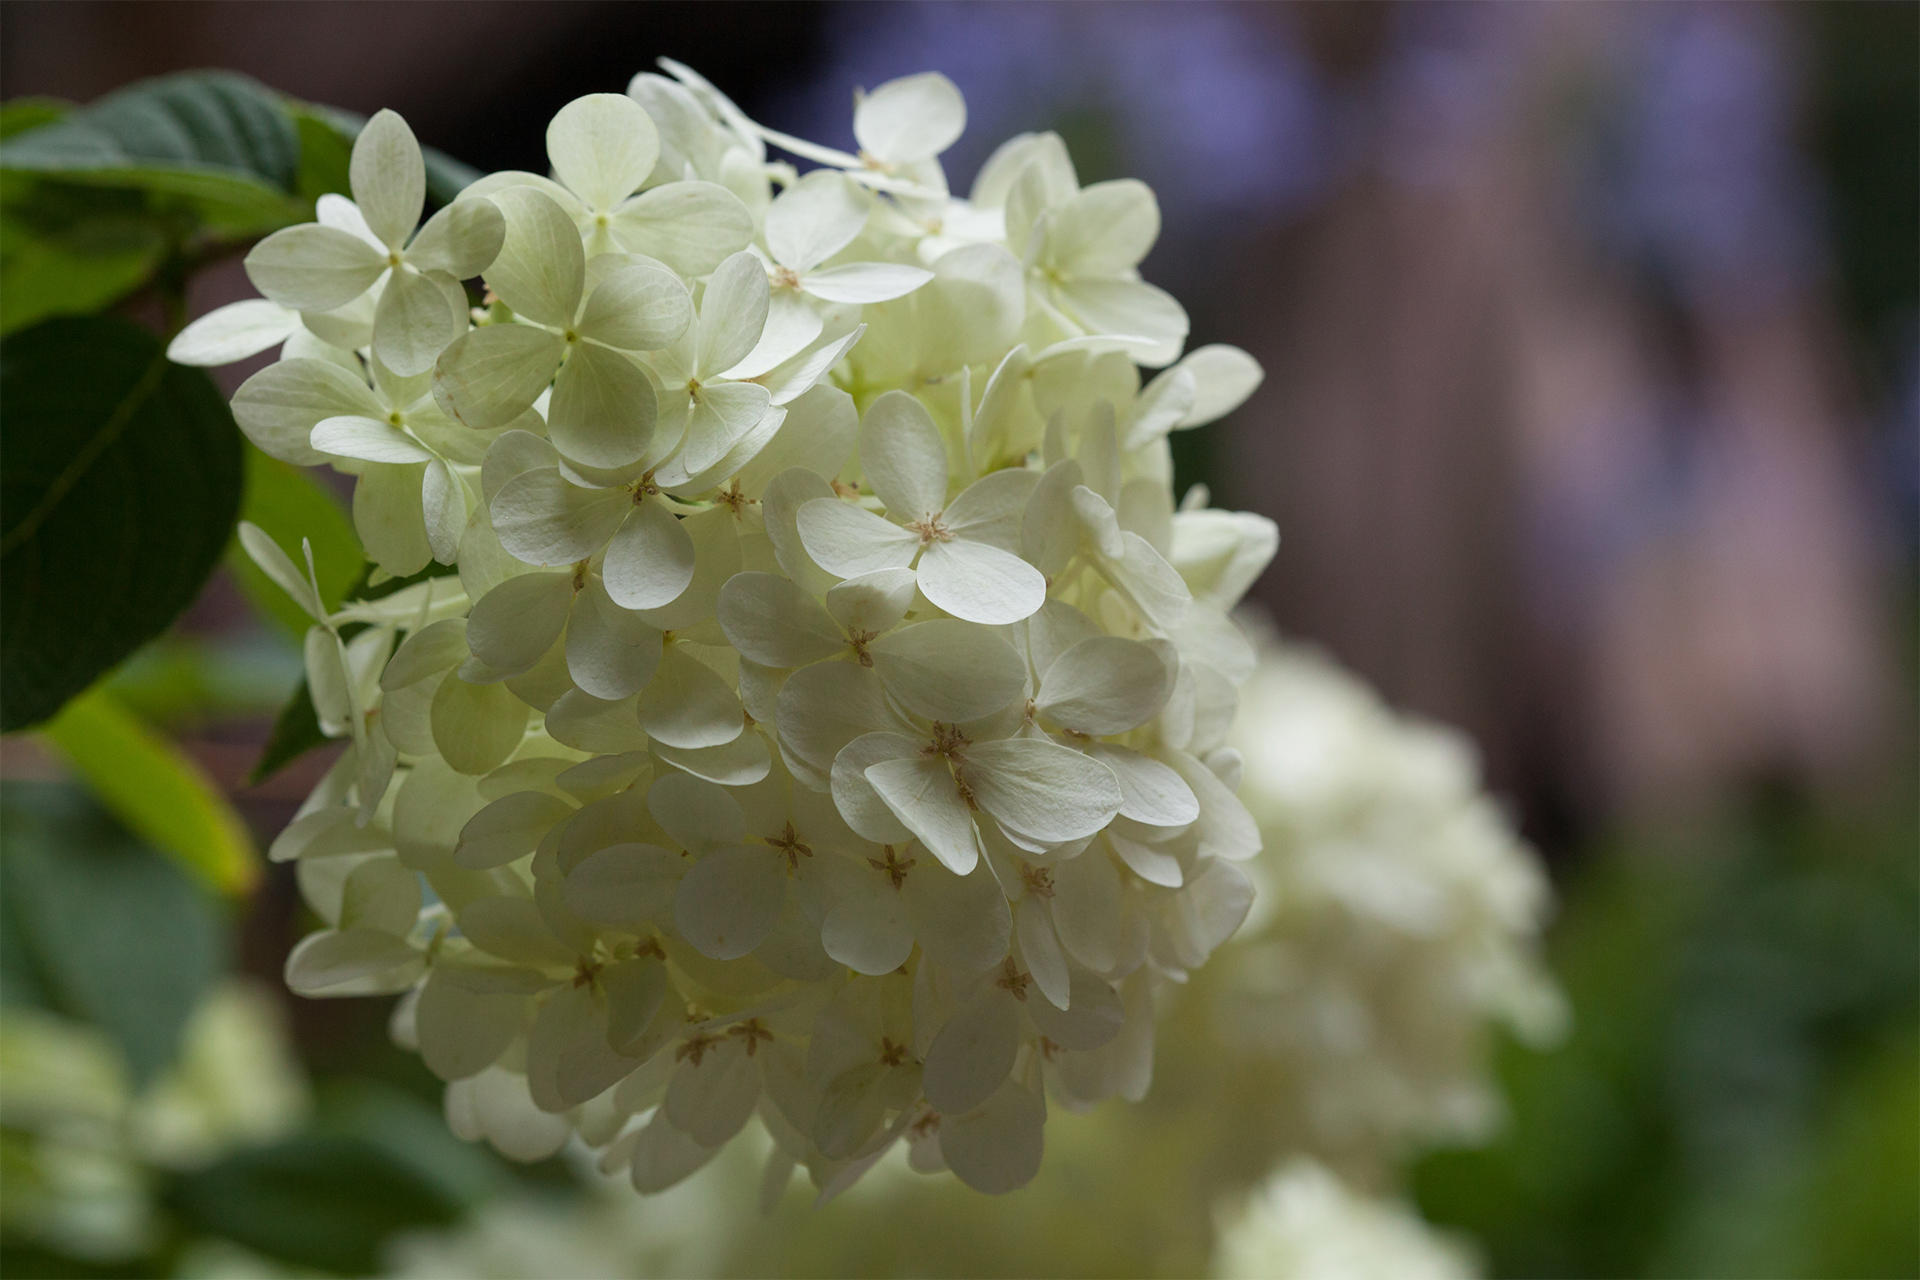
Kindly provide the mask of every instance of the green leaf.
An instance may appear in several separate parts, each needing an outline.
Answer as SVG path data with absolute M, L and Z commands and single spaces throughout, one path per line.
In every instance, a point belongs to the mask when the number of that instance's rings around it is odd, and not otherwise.
M 301 144 L 293 121 L 279 97 L 248 78 L 228 72 L 184 72 L 137 83 L 0 144 L 0 168 L 15 174 L 36 174 L 65 183 L 138 190 L 218 233 L 233 236 L 255 235 L 310 216 L 295 194 Z
M 273 1144 L 241 1151 L 177 1181 L 168 1197 L 175 1212 L 192 1229 L 230 1239 L 266 1255 L 294 1264 L 346 1275 L 378 1274 L 384 1241 L 400 1230 L 452 1224 L 469 1206 L 457 1190 L 424 1175 L 417 1167 L 398 1163 L 377 1142 L 350 1134 L 305 1134 Z
M 68 703 L 61 713 L 44 728 L 47 737 L 87 783 L 95 796 L 139 838 L 165 853 L 214 891 L 242 896 L 256 886 L 261 872 L 259 855 L 243 821 L 197 763 L 140 721 L 106 690 L 95 688 Z
M 241 518 L 261 527 L 297 565 L 305 565 L 302 540 L 311 542 L 323 604 L 330 610 L 337 609 L 345 593 L 359 578 L 366 558 L 344 506 L 313 472 L 273 458 L 248 443 L 244 445 L 245 487 Z M 253 605 L 299 643 L 312 620 L 250 560 L 235 540 L 228 546 L 224 561 Z
M 144 642 L 166 629 L 197 595 L 230 537 L 241 494 L 241 439 L 223 399 L 205 373 L 169 364 L 156 337 L 124 321 L 98 317 L 54 318 L 0 342 L 0 402 L 5 404 L 6 425 L 0 443 L 0 729 L 13 730 L 44 720 Z
M 56 99 L 40 97 L 24 97 L 0 105 L 0 141 L 64 118 L 72 109 L 71 105 Z
M 87 1021 L 109 1034 L 124 1052 L 136 1084 L 144 1084 L 175 1059 L 183 1024 L 223 969 L 226 958 L 226 931 L 210 900 L 171 862 L 139 843 L 75 787 L 11 782 L 0 784 L 0 822 L 8 836 L 0 860 L 0 931 L 11 936 L 9 961 L 26 966 L 25 975 L 11 975 L 3 987 L 9 1000 L 36 993 L 51 1010 Z
M 330 741 L 321 730 L 312 704 L 310 688 L 303 676 L 277 716 L 266 744 L 248 779 L 250 785 L 258 785 L 307 752 L 325 745 Z
M 0 175 L 0 199 L 0 333 L 11 333 L 55 314 L 86 314 L 105 307 L 141 287 L 159 267 L 167 252 L 166 230 L 149 215 L 138 193 L 86 190 Z

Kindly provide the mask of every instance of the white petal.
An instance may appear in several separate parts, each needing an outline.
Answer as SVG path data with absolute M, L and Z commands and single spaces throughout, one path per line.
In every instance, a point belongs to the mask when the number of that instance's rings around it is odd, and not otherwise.
M 1119 955 L 1123 910 L 1122 883 L 1117 867 L 1097 844 L 1074 857 L 1052 864 L 1053 890 L 1051 905 L 1054 924 L 1062 945 L 1073 958 L 1091 969 L 1104 974 L 1113 970 Z
M 593 554 L 620 530 L 633 506 L 628 496 L 619 489 L 587 489 L 568 482 L 556 468 L 525 472 L 503 485 L 490 506 L 493 526 L 505 551 L 526 563 L 556 567 L 570 565 Z
M 907 732 L 911 727 L 888 706 L 883 686 L 874 671 L 849 663 L 820 663 L 802 669 L 786 682 L 778 697 L 778 725 L 782 747 L 799 765 L 813 769 L 816 789 L 824 789 L 836 755 L 856 738 L 873 730 Z
M 664 1115 L 657 1115 L 640 1133 L 632 1154 L 631 1181 L 636 1190 L 643 1194 L 663 1192 L 678 1184 L 705 1165 L 720 1148 L 703 1146 L 669 1122 Z
M 541 324 L 562 327 L 573 323 L 585 285 L 585 255 L 575 222 L 553 198 L 532 187 L 509 187 L 489 195 L 504 217 L 505 233 L 500 252 L 484 276 L 489 287 L 518 314 Z
M 760 1093 L 760 1074 L 757 1061 L 745 1051 L 744 1043 L 731 1035 L 702 1054 L 697 1062 L 688 1057 L 673 1070 L 662 1109 L 669 1121 L 703 1146 L 717 1147 L 732 1137 L 749 1120 Z
M 597 211 L 608 211 L 642 185 L 653 168 L 659 152 L 659 137 L 651 119 L 637 102 L 623 94 L 589 94 L 565 105 L 553 118 L 546 132 L 547 151 L 556 177 Z
M 238 523 L 237 536 L 248 557 L 307 614 L 318 621 L 323 615 L 321 604 L 311 582 L 294 565 L 290 556 L 260 527 L 244 520 Z
M 557 1111 L 575 1107 L 604 1092 L 642 1064 L 615 1051 L 610 1044 L 604 1011 L 597 1007 L 593 993 L 588 987 L 567 985 L 553 994 L 544 1004 L 528 1034 L 527 1072 L 529 1086 L 535 1103 L 544 1110 Z
M 845 578 L 885 569 L 902 568 L 910 564 L 919 543 L 917 536 L 873 513 L 836 497 L 805 501 L 798 513 L 797 527 L 808 557 L 830 573 Z
M 347 232 L 315 224 L 303 224 L 278 231 L 258 243 L 245 259 L 246 274 L 263 295 L 280 305 L 299 310 L 326 312 L 348 304 L 368 290 L 390 266 L 377 249 Z
M 683 336 L 694 316 L 691 294 L 674 273 L 654 266 L 634 265 L 615 269 L 601 279 L 585 303 L 578 325 L 579 332 L 605 345 L 627 351 L 649 351 L 667 348 Z
M 1164 291 L 1142 282 L 1122 279 L 1073 280 L 1056 288 L 1061 309 L 1091 332 L 1149 339 L 1151 344 L 1136 353 L 1137 362 L 1155 368 L 1176 359 L 1188 333 L 1188 317 L 1180 304 Z
M 551 382 L 567 346 L 559 336 L 530 325 L 498 324 L 476 329 L 455 338 L 439 356 L 434 366 L 433 391 L 436 402 L 450 416 L 467 427 L 484 430 L 506 426 L 527 413 Z
M 978 840 L 969 811 L 943 757 L 918 755 L 883 762 L 866 769 L 865 777 L 889 808 L 947 868 L 962 876 L 972 871 L 978 860 Z
M 559 798 L 540 791 L 517 791 L 488 804 L 466 822 L 455 850 L 455 861 L 469 869 L 482 870 L 503 865 L 532 854 L 549 832 L 574 814 L 574 806 Z
M 594 698 L 576 689 L 563 694 L 548 711 L 545 720 L 546 732 L 557 741 L 582 751 L 612 753 L 640 750 L 647 747 L 648 740 L 638 723 L 634 698 L 609 701 Z
M 661 652 L 661 632 L 613 602 L 599 579 L 590 580 L 574 601 L 566 638 L 567 671 L 577 687 L 594 697 L 611 701 L 625 698 L 643 689 L 658 668 Z
M 722 786 L 741 787 L 749 786 L 766 778 L 771 770 L 771 754 L 763 734 L 749 730 L 728 743 L 716 747 L 683 749 L 656 742 L 653 747 L 654 754 L 659 760 L 696 777 Z
M 1173 675 L 1159 654 L 1146 644 L 1116 636 L 1100 636 L 1083 640 L 1066 651 L 1047 669 L 1035 699 L 1038 711 L 1060 726 L 1095 738 L 1124 733 L 1156 716 L 1172 691 Z
M 820 603 L 785 578 L 771 573 L 750 572 L 733 575 L 720 590 L 717 619 L 729 642 L 746 658 L 770 667 L 795 668 L 830 657 L 847 648 L 847 639 Z
M 935 1036 L 925 1056 L 923 1088 L 927 1101 L 938 1110 L 951 1115 L 969 1111 L 987 1101 L 1007 1079 L 1013 1067 L 1019 1040 L 1020 1020 L 1017 1002 L 1005 991 L 990 983 L 957 1011 Z
M 1018 622 L 1036 612 L 1046 600 L 1046 581 L 1038 571 L 1020 557 L 988 544 L 958 538 L 929 546 L 918 567 L 919 588 L 930 602 L 953 616 L 973 622 L 996 625 Z
M 799 179 L 769 205 L 765 217 L 765 234 L 768 247 L 777 262 L 795 272 L 807 272 L 844 249 L 860 232 L 867 221 L 870 199 L 840 172 L 824 168 Z
M 740 362 L 758 343 L 767 319 L 770 302 L 769 283 L 759 258 L 743 250 L 722 262 L 709 279 L 699 310 L 696 358 L 699 373 L 710 377 Z
M 1046 1001 L 1028 1001 L 1028 1013 L 1038 1030 L 1061 1047 L 1078 1052 L 1094 1051 L 1111 1042 L 1119 1035 L 1124 1023 L 1124 1011 L 1119 994 L 1106 982 L 1083 969 L 1074 969 L 1071 976 L 1070 997 L 1066 1010 L 1060 1009 Z
M 832 958 L 861 974 L 878 975 L 892 972 L 905 962 L 913 949 L 914 938 L 903 896 L 883 877 L 877 875 L 859 891 L 848 893 L 830 909 L 820 924 L 820 943 Z
M 349 180 L 356 204 L 372 233 L 390 249 L 402 249 L 418 223 L 425 199 L 425 165 L 414 134 L 401 117 L 391 110 L 382 110 L 369 119 L 354 142 L 351 154 Z
M 453 564 L 457 560 L 460 542 L 472 513 L 472 494 L 447 461 L 436 459 L 425 468 L 422 485 L 422 505 L 429 543 L 434 559 L 443 564 Z
M 683 936 L 700 953 L 716 960 L 731 960 L 746 955 L 767 938 L 777 921 L 786 892 L 786 874 L 783 861 L 770 849 L 731 844 L 708 854 L 687 871 L 675 894 L 675 920 Z
M 235 302 L 208 312 L 183 328 L 169 343 L 166 356 L 175 363 L 193 366 L 214 367 L 233 363 L 285 342 L 299 326 L 298 314 L 265 298 Z
M 1042 1157 L 1045 1104 L 1036 1094 L 1010 1081 L 979 1110 L 963 1116 L 943 1116 L 939 1136 L 941 1151 L 956 1176 L 970 1188 L 988 1194 L 1003 1194 L 1026 1185 L 1038 1172 Z
M 979 804 L 1012 833 L 1048 844 L 1065 842 L 1091 835 L 1103 828 L 1117 813 L 1122 797 L 1111 771 L 1081 753 L 1054 743 L 1032 739 L 1008 739 L 972 745 L 966 749 L 966 774 Z
M 1014 905 L 1013 912 L 1017 953 L 1029 972 L 1041 999 L 1034 1003 L 1051 1004 L 1056 1008 L 1066 1008 L 1070 997 L 1071 985 L 1069 966 L 1048 911 L 1031 898 Z
M 639 721 L 649 736 L 669 746 L 690 749 L 723 745 L 736 739 L 744 729 L 744 718 L 737 694 L 714 670 L 685 652 L 684 646 L 673 645 L 662 656 L 658 672 L 639 700 Z
M 377 358 L 394 372 L 407 378 L 428 372 L 445 349 L 468 328 L 467 299 L 464 290 L 452 277 L 438 272 L 425 274 L 403 268 L 393 271 L 376 307 L 372 344 Z
M 677 181 L 655 187 L 622 204 L 609 220 L 616 239 L 629 251 L 653 257 L 684 276 L 699 277 L 711 273 L 726 257 L 745 248 L 753 236 L 753 218 L 741 201 L 724 187 L 704 181 Z
M 988 627 L 952 619 L 935 619 L 902 628 L 873 642 L 869 649 L 875 667 L 891 693 L 907 710 L 930 719 L 952 723 L 979 719 L 1007 707 L 1024 693 L 1027 676 L 1026 662 L 1007 640 Z
M 848 264 L 811 271 L 803 278 L 802 287 L 809 294 L 828 302 L 843 304 L 878 303 L 905 296 L 935 278 L 933 273 L 921 268 L 899 264 L 868 262 Z
M 424 967 L 422 956 L 403 939 L 386 932 L 363 930 L 342 932 L 330 930 L 307 936 L 288 956 L 284 976 L 289 987 L 302 996 L 384 994 L 404 990 L 417 980 Z
M 997 880 L 985 870 L 957 877 L 942 866 L 917 855 L 902 886 L 916 938 L 930 959 L 958 974 L 982 974 L 1007 956 L 1012 934 L 1012 915 Z
M 561 636 L 573 594 L 569 575 L 563 573 L 526 573 L 510 579 L 490 591 L 472 608 L 466 633 L 473 655 L 498 672 L 516 674 L 530 669 Z
M 902 568 L 888 568 L 849 578 L 831 587 L 826 594 L 826 610 L 844 631 L 877 635 L 888 631 L 903 618 L 914 600 L 915 580 L 912 571 Z
M 690 863 L 682 854 L 647 843 L 616 844 L 589 854 L 568 872 L 565 881 L 565 903 L 584 920 L 602 925 L 639 926 L 661 917 L 670 909 L 678 882 Z
M 911 829 L 903 825 L 866 776 L 867 769 L 884 761 L 911 757 L 919 753 L 920 741 L 889 732 L 873 732 L 853 739 L 835 755 L 830 774 L 831 793 L 838 816 L 859 836 L 881 844 L 905 844 L 914 838 Z
M 746 819 L 737 800 L 723 788 L 695 778 L 669 773 L 657 779 L 647 794 L 648 811 L 670 837 L 691 852 L 702 852 L 723 845 L 740 843 L 746 836 Z
M 607 592 L 614 602 L 628 609 L 652 609 L 667 605 L 684 593 L 695 576 L 696 560 L 694 545 L 682 522 L 658 502 L 643 502 L 633 509 L 608 542 L 603 570 Z
M 356 415 L 332 417 L 323 420 L 314 427 L 310 440 L 314 449 L 325 454 L 374 462 L 395 463 L 428 462 L 433 456 L 404 432 L 386 422 Z
M 893 520 L 903 523 L 925 520 L 946 506 L 948 471 L 945 444 L 929 412 L 916 398 L 901 391 L 888 391 L 877 398 L 869 408 L 860 428 L 859 446 L 862 469 Z
M 818 339 L 825 325 L 819 308 L 794 292 L 784 289 L 771 295 L 766 322 L 754 347 L 736 364 L 722 371 L 724 377 L 736 379 L 762 379 L 775 368 L 796 357 Z
M 1169 762 L 1194 791 L 1201 808 L 1196 827 L 1202 855 L 1244 862 L 1258 854 L 1262 844 L 1259 828 L 1241 801 L 1205 764 L 1182 752 L 1174 752 Z
M 593 468 L 619 468 L 636 461 L 646 453 L 652 437 L 658 409 L 653 383 L 634 360 L 608 347 L 583 341 L 575 343 L 556 377 L 548 417 L 549 432 L 554 445 L 569 459 Z
M 862 98 L 855 109 L 854 134 L 862 150 L 892 165 L 903 165 L 937 156 L 959 139 L 966 125 L 966 106 L 958 88 L 947 77 L 934 71 L 889 80 Z

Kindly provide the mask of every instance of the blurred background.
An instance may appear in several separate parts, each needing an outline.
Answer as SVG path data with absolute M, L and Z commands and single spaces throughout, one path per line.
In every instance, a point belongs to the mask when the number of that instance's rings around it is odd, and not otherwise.
M 1282 549 L 1254 595 L 1284 633 L 1324 648 L 1400 708 L 1461 727 L 1480 743 L 1488 782 L 1546 861 L 1560 903 L 1547 948 L 1572 1013 L 1560 1045 L 1498 1054 L 1509 1116 L 1490 1145 L 1425 1153 L 1407 1191 L 1429 1221 L 1473 1237 L 1492 1275 L 1911 1275 L 1920 1272 L 1920 973 L 1915 660 L 1920 591 L 1920 7 L 1888 4 L 829 4 L 825 5 L 9 3 L 0 10 L 0 94 L 87 101 L 142 77 L 193 67 L 230 67 L 299 97 L 365 114 L 390 105 L 429 143 L 483 170 L 538 166 L 547 118 L 579 93 L 617 90 L 662 54 L 694 65 L 759 121 L 837 146 L 850 141 L 851 87 L 938 68 L 967 95 L 969 132 L 945 160 L 957 192 L 996 142 L 1023 129 L 1062 132 L 1086 181 L 1138 175 L 1158 192 L 1165 230 L 1143 273 L 1187 304 L 1194 341 L 1243 345 L 1269 372 L 1255 398 L 1216 428 L 1177 437 L 1182 480 L 1279 522 Z M 292 1231 L 369 1242 L 358 1252 L 297 1243 L 277 1256 L 350 1274 L 375 1265 L 398 1227 L 452 1221 L 509 1185 L 566 1186 L 563 1166 L 515 1171 L 445 1136 L 427 1072 L 386 1042 L 382 1001 L 298 1002 L 279 995 L 279 963 L 304 928 L 289 867 L 277 867 L 246 902 L 210 905 L 182 882 L 168 935 L 141 941 L 168 966 L 261 978 L 231 999 L 268 1003 L 313 1084 L 307 1133 L 363 1191 Z M 255 788 L 245 782 L 277 709 L 299 678 L 298 651 L 222 574 L 178 629 L 123 668 L 114 689 L 204 765 L 264 845 L 319 775 L 312 759 Z M 7 792 L 4 996 L 10 1025 L 139 999 L 45 979 L 44 919 L 97 890 L 50 871 L 49 848 L 97 848 L 85 873 L 124 883 L 140 852 L 64 784 L 59 756 L 29 736 L 0 743 Z M 13 1230 L 0 1256 L 10 1274 L 125 1274 L 71 1244 L 78 1235 Z M 157 1221 L 202 1221 L 225 1194 L 220 1164 L 166 1182 Z M 257 1224 L 305 1193 L 293 1173 L 212 1229 L 271 1255 Z M 192 313 L 250 294 L 232 262 L 194 281 Z M 751 1254 L 761 1268 L 834 1269 L 790 1220 L 791 1255 Z M 151 1269 L 179 1268 L 185 1243 L 154 1227 Z M 642 1209 L 637 1250 L 672 1216 Z M 99 920 L 77 944 L 110 946 Z

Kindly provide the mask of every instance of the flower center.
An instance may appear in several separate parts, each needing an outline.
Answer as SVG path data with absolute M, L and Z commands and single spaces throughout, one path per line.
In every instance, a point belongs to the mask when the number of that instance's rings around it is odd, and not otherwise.
M 798 273 L 785 266 L 775 266 L 770 273 L 770 277 L 773 287 L 781 289 L 792 290 L 798 290 L 801 282 Z
M 911 522 L 903 526 L 909 531 L 917 534 L 923 547 L 935 542 L 951 541 L 955 536 L 940 520 L 941 513 L 936 513 L 920 521 Z
M 892 845 L 884 845 L 884 859 L 867 859 L 870 866 L 886 874 L 895 890 L 901 889 L 906 878 L 907 872 L 917 861 L 912 858 L 900 859 Z
M 1053 879 L 1050 869 L 1023 862 L 1021 866 L 1021 876 L 1024 887 L 1029 894 L 1042 899 L 1051 899 L 1054 893 Z
M 782 854 L 787 861 L 789 873 L 796 871 L 801 858 L 812 858 L 813 850 L 801 839 L 792 822 L 788 821 L 779 835 L 764 838 L 766 844 Z
M 1003 960 L 1001 974 L 995 981 L 995 985 L 1009 992 L 1015 999 L 1023 1001 L 1027 998 L 1027 989 L 1033 980 L 1030 975 L 1020 970 L 1010 955 Z

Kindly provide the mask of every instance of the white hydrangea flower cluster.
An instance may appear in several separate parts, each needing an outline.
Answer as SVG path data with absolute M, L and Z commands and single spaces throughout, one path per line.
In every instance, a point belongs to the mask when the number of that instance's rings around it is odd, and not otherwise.
M 1494 1026 L 1504 1024 L 1536 1043 L 1557 1036 L 1566 1014 L 1539 954 L 1539 937 L 1552 903 L 1543 867 L 1482 783 L 1476 750 L 1461 733 L 1392 712 L 1371 689 L 1317 652 L 1266 638 L 1257 670 L 1242 688 L 1245 716 L 1232 738 L 1245 763 L 1241 796 L 1259 822 L 1266 849 L 1249 871 L 1260 888 L 1255 915 L 1195 988 L 1216 1036 L 1236 1050 L 1279 1146 L 1312 1152 L 1364 1177 L 1378 1177 L 1418 1142 L 1483 1140 L 1502 1112 L 1487 1060 Z
M 1212 1273 L 1221 1280 L 1261 1280 L 1282 1276 L 1295 1280 L 1469 1280 L 1482 1272 L 1466 1243 L 1432 1228 L 1410 1206 L 1360 1195 L 1321 1165 L 1303 1157 L 1289 1162 L 1222 1223 Z
M 1212 345 L 1184 356 L 1185 313 L 1136 271 L 1159 231 L 1153 194 L 1133 180 L 1081 185 L 1058 136 L 1021 135 L 995 153 L 965 199 L 950 194 L 938 160 L 965 125 L 961 95 L 937 73 L 886 83 L 857 101 L 851 154 L 762 129 L 692 71 L 667 68 L 562 108 L 547 131 L 551 177 L 512 171 L 484 177 L 418 229 L 424 173 L 414 136 L 391 111 L 373 117 L 353 148 L 352 199 L 322 198 L 317 222 L 271 235 L 246 260 L 264 299 L 214 313 L 180 335 L 175 357 L 208 363 L 285 344 L 233 397 L 239 425 L 268 454 L 354 475 L 353 519 L 381 578 L 427 577 L 327 614 L 312 577 L 256 528 L 241 530 L 250 553 L 313 617 L 306 668 L 320 726 L 351 744 L 275 846 L 327 924 L 289 957 L 289 984 L 315 996 L 406 992 L 395 1029 L 445 1081 L 451 1125 L 520 1159 L 544 1157 L 576 1134 L 645 1192 L 677 1183 L 757 1116 L 775 1140 L 774 1181 L 801 1164 L 827 1193 L 845 1187 L 895 1143 L 985 1192 L 1019 1187 L 1038 1169 L 1046 1108 L 1144 1094 L 1152 1063 L 1151 983 L 1198 967 L 1246 915 L 1259 832 L 1229 785 L 1240 765 L 1226 738 L 1254 652 L 1227 617 L 1277 545 L 1269 521 L 1173 501 L 1168 433 L 1215 420 L 1250 395 L 1262 375 L 1244 352 Z M 768 143 L 819 167 L 805 174 L 768 156 Z M 478 275 L 485 295 L 470 309 L 459 282 Z

